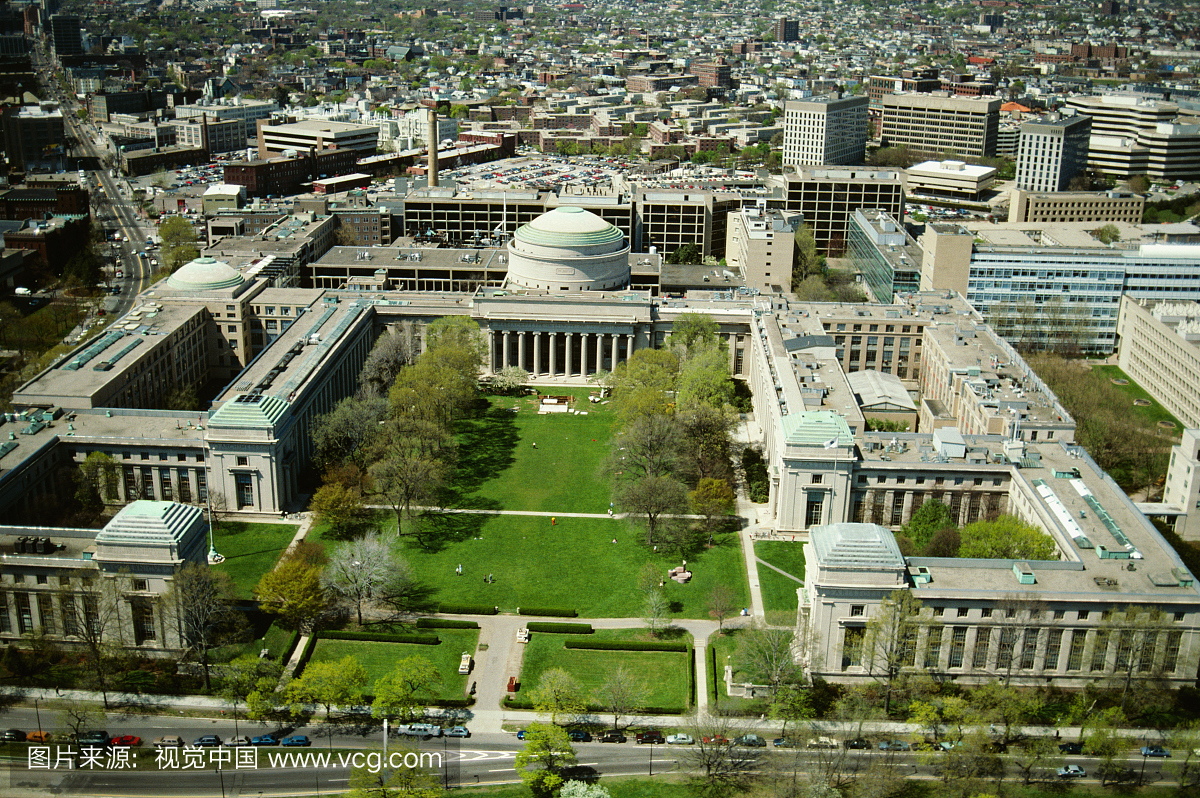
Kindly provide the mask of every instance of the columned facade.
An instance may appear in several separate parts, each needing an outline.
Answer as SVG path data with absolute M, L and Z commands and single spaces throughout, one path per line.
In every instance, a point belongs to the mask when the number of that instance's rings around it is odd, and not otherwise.
M 517 329 L 516 325 L 529 322 L 512 320 L 513 328 L 498 328 L 503 322 L 492 321 L 493 329 L 485 333 L 488 342 L 490 371 L 494 373 L 508 367 L 521 367 L 534 378 L 549 377 L 585 377 L 600 371 L 611 371 L 614 366 L 626 361 L 638 348 L 638 333 L 637 329 L 616 331 L 571 331 L 554 328 L 564 327 L 565 323 L 549 322 L 540 329 Z

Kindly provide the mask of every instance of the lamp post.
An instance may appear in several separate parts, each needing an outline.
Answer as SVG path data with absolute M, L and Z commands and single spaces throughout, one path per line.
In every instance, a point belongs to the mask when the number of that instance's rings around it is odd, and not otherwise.
M 648 775 L 653 777 L 653 763 L 654 743 L 653 738 L 650 742 L 649 772 Z
M 41 737 L 42 727 L 40 720 L 40 711 L 38 705 L 40 699 L 34 698 L 35 708 L 35 713 L 37 717 L 37 721 L 38 727 L 39 737 Z

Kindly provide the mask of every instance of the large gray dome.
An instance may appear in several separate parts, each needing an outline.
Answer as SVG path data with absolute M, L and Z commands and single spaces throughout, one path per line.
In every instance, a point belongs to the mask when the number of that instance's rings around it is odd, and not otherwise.
M 246 282 L 245 276 L 224 262 L 210 257 L 199 257 L 182 266 L 167 279 L 168 286 L 176 290 L 187 291 L 200 291 L 234 288 Z
M 629 246 L 620 230 L 599 216 L 579 207 L 563 206 L 552 210 L 521 226 L 508 244 L 509 262 L 508 278 L 513 283 L 524 287 L 560 291 L 604 290 L 622 288 L 628 284 L 630 273 L 628 260 Z

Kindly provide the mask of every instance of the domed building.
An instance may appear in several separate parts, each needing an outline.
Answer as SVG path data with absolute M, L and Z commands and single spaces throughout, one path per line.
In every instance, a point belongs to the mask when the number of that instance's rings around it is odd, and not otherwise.
M 519 227 L 507 246 L 509 259 L 508 278 L 511 284 L 532 289 L 573 292 L 620 289 L 627 286 L 630 278 L 629 255 L 630 247 L 619 229 L 596 214 L 578 207 L 565 206 L 554 209 Z
M 210 257 L 198 257 L 176 270 L 166 281 L 168 287 L 181 291 L 210 291 L 237 288 L 246 282 L 246 277 L 228 264 Z

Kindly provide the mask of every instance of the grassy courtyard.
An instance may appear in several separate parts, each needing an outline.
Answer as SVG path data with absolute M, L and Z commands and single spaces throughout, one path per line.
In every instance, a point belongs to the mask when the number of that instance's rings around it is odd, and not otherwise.
M 226 557 L 223 563 L 213 566 L 217 570 L 227 573 L 234 582 L 236 595 L 240 599 L 250 599 L 254 587 L 264 573 L 271 569 L 293 538 L 297 530 L 296 525 L 268 523 L 252 523 L 224 521 L 214 535 L 214 545 L 218 553 Z
M 521 676 L 521 696 L 527 698 L 530 692 L 537 687 L 542 673 L 553 668 L 562 668 L 579 680 L 592 703 L 596 702 L 594 695 L 608 676 L 622 665 L 644 678 L 649 691 L 646 702 L 647 707 L 660 708 L 682 713 L 688 705 L 690 693 L 690 679 L 689 654 L 681 652 L 657 652 L 611 651 L 563 648 L 564 642 L 569 639 L 650 640 L 644 629 L 627 630 L 600 630 L 589 636 L 561 635 L 535 632 L 526 647 Z
M 581 617 L 636 617 L 642 612 L 643 598 L 638 589 L 638 575 L 645 563 L 653 563 L 665 573 L 681 559 L 654 552 L 644 545 L 644 533 L 620 518 L 557 518 L 555 526 L 547 516 L 473 515 L 448 514 L 425 522 L 453 526 L 438 549 L 427 549 L 412 539 L 404 539 L 404 555 L 420 579 L 438 587 L 436 599 L 446 603 L 495 605 L 510 612 L 523 605 L 577 610 Z M 729 585 L 740 605 L 747 603 L 747 588 L 741 550 L 735 534 L 717 535 L 714 547 L 688 555 L 687 561 L 694 578 L 683 586 L 667 579 L 664 586 L 674 617 L 696 618 L 707 617 L 706 601 L 716 583 Z M 464 567 L 462 577 L 454 575 L 459 563 Z M 491 573 L 494 583 L 483 581 Z
M 1184 425 L 1118 367 L 1114 365 L 1095 365 L 1091 367 L 1093 372 L 1111 381 L 1115 379 L 1128 381 L 1128 385 L 1114 385 L 1115 388 L 1128 397 L 1134 415 L 1146 422 L 1146 426 L 1156 426 L 1160 420 L 1172 422 L 1175 426 L 1173 430 L 1165 431 L 1169 434 L 1177 435 L 1184 429 Z M 1151 402 L 1150 406 L 1139 406 L 1132 404 L 1136 400 L 1143 400 Z
M 375 681 L 392 671 L 397 661 L 408 656 L 421 656 L 433 663 L 443 678 L 436 699 L 461 699 L 465 697 L 468 676 L 457 674 L 462 652 L 468 652 L 475 656 L 479 629 L 437 629 L 429 631 L 441 639 L 440 644 L 434 646 L 404 643 L 319 639 L 314 649 L 310 662 L 338 661 L 348 655 L 364 666 L 368 674 L 367 694 L 373 693 Z
M 758 563 L 758 574 L 765 612 L 769 614 L 773 612 L 788 613 L 794 621 L 794 614 L 798 608 L 798 599 L 796 591 L 802 584 Z M 800 579 L 804 578 L 803 544 L 797 542 L 761 541 L 755 544 L 756 557 Z

